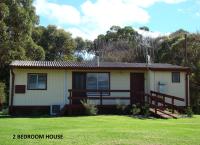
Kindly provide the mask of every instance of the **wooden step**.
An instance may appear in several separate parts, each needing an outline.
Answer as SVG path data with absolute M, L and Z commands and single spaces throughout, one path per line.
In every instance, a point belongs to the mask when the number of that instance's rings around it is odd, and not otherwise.
M 177 114 L 173 113 L 166 110 L 163 110 L 157 109 L 157 113 L 155 113 L 155 109 L 154 108 L 150 108 L 150 112 L 162 118 L 168 119 L 171 118 L 176 118 L 174 119 L 181 117 Z
M 174 118 L 176 119 L 182 117 L 178 114 L 170 112 L 165 109 L 166 110 L 162 110 L 164 113 L 168 114 Z

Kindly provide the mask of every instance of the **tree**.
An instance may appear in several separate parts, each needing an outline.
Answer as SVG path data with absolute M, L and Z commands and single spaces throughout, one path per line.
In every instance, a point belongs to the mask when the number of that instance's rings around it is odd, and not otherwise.
M 12 60 L 21 60 L 28 59 L 26 55 L 29 50 L 28 43 L 29 42 L 25 40 L 31 40 L 31 35 L 33 27 L 38 23 L 38 17 L 35 13 L 35 9 L 32 4 L 33 0 L 1 0 L 0 5 L 0 81 L 1 81 L 5 82 L 6 86 L 6 93 L 8 97 L 9 70 L 9 65 Z M 32 42 L 35 48 L 39 47 L 33 42 Z M 8 98 L 7 96 L 7 100 L 8 102 Z
M 53 25 L 49 25 L 47 28 L 43 27 L 40 26 L 35 28 L 32 35 L 34 41 L 40 46 L 44 49 L 45 53 L 45 60 L 69 60 L 73 59 L 73 54 L 75 47 L 75 41 L 72 37 L 70 33 L 62 29 L 58 29 L 57 27 Z
M 26 52 L 26 58 L 29 60 L 44 60 L 45 58 L 45 54 L 44 49 L 40 46 L 38 46 L 38 45 L 34 43 L 32 39 L 31 39 L 27 41 L 26 46 L 25 46 L 27 51 Z
M 74 54 L 78 62 L 79 61 L 85 61 L 83 60 L 88 58 L 86 58 L 86 54 L 94 54 L 92 53 L 94 52 L 90 51 L 92 47 L 92 43 L 93 45 L 92 41 L 88 40 L 84 40 L 84 39 L 80 37 L 76 37 L 75 40 L 75 50 Z
M 101 61 L 115 61 L 134 62 L 144 62 L 145 60 L 145 50 L 143 45 L 143 37 L 136 31 L 131 27 L 129 26 L 122 28 L 118 26 L 112 26 L 109 31 L 107 31 L 106 35 L 99 35 L 94 41 L 92 49 L 95 52 L 101 53 L 100 54 Z
M 151 31 L 150 30 L 147 26 L 144 26 L 139 28 L 141 30 L 147 31 Z

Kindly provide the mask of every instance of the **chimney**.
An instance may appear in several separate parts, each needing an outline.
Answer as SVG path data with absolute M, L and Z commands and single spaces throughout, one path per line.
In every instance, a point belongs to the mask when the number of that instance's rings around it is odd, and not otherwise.
M 98 55 L 97 56 L 97 65 L 99 68 L 99 63 L 100 59 Z
M 96 54 L 96 56 L 97 66 L 99 67 L 100 60 L 99 53 L 98 51 Z
M 151 64 L 151 60 L 150 55 L 147 55 L 146 57 L 146 61 L 147 65 L 150 65 Z

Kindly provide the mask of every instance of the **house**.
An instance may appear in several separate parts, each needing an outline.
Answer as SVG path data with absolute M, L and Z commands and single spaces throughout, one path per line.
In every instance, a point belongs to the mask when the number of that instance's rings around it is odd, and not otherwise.
M 103 106 L 115 105 L 120 104 L 129 105 L 138 103 L 142 103 L 148 99 L 148 94 L 153 96 L 158 96 L 163 94 L 166 104 L 171 102 L 170 99 L 174 105 L 182 107 L 189 105 L 189 68 L 170 64 L 152 63 L 132 63 L 110 62 L 102 62 L 98 63 L 92 62 L 48 61 L 13 61 L 10 65 L 10 94 L 9 105 L 11 114 L 14 114 L 18 112 L 25 113 L 29 113 L 33 111 L 55 114 L 59 112 L 63 108 L 67 106 L 80 105 L 80 99 L 91 99 L 95 104 Z

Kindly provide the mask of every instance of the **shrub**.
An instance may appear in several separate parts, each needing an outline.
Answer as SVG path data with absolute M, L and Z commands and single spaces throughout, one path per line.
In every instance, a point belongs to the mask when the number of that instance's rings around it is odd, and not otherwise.
M 192 107 L 187 107 L 186 109 L 186 113 L 188 117 L 193 117 L 193 112 L 191 108 Z
M 93 115 L 97 115 L 98 111 L 98 109 L 95 104 L 94 104 L 90 101 L 83 100 L 82 102 L 81 100 L 81 104 L 84 106 L 85 110 L 85 114 L 88 115 L 92 116 Z
M 4 108 L 6 109 L 2 109 L 1 114 L 2 115 L 8 115 L 9 114 L 8 111 L 9 113 L 8 108 Z
M 127 106 L 128 105 L 122 104 L 124 103 L 119 100 L 116 100 L 116 102 L 117 106 L 116 104 L 117 114 L 128 114 L 129 112 Z
M 148 117 L 150 115 L 149 108 L 149 104 L 145 103 L 141 108 L 141 113 L 146 117 Z
M 0 82 L 0 111 L 3 107 L 3 103 L 5 103 L 5 96 L 6 98 L 5 91 L 5 83 Z
M 117 107 L 118 114 L 125 114 L 126 110 L 125 112 L 126 108 L 126 105 L 121 104 L 117 104 L 116 109 Z
M 134 116 L 139 114 L 141 111 L 141 110 L 137 105 L 133 104 L 131 110 L 132 115 L 134 115 Z

